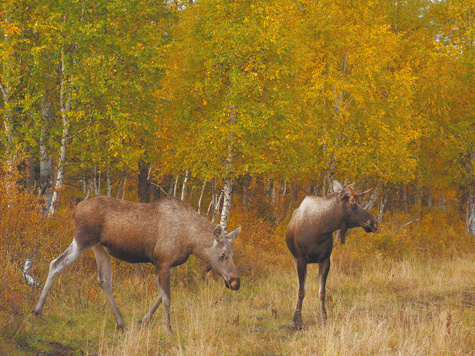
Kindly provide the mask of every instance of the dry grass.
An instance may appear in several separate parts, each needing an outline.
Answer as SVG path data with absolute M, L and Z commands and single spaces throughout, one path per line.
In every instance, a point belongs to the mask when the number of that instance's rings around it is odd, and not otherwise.
M 159 309 L 148 328 L 139 328 L 136 322 L 144 315 L 156 297 L 155 280 L 151 270 L 137 270 L 121 267 L 116 279 L 116 297 L 129 326 L 129 331 L 124 333 L 115 330 L 115 321 L 102 293 L 95 283 L 94 273 L 81 272 L 79 268 L 63 275 L 46 305 L 42 319 L 27 315 L 10 342 L 20 345 L 19 351 L 38 352 L 53 352 L 61 346 L 63 354 L 136 355 L 303 355 L 472 355 L 475 349 L 475 314 L 473 308 L 475 300 L 475 267 L 474 254 L 442 259 L 407 258 L 400 260 L 366 261 L 359 272 L 344 263 L 337 249 L 328 283 L 328 302 L 329 320 L 326 326 L 322 325 L 317 298 L 317 267 L 310 267 L 307 294 L 304 304 L 304 330 L 294 333 L 292 322 L 293 309 L 296 301 L 296 275 L 289 256 L 280 256 L 285 262 L 266 269 L 259 278 L 243 278 L 242 289 L 237 292 L 227 291 L 220 279 L 182 270 L 176 271 L 172 291 L 172 319 L 175 335 L 167 335 L 163 323 L 163 308 Z M 33 296 L 25 304 L 32 309 L 35 300 Z
M 176 334 L 168 335 L 164 328 L 163 307 L 159 309 L 147 328 L 139 328 L 137 324 L 158 296 L 152 266 L 114 263 L 114 279 L 116 300 L 129 326 L 129 332 L 117 332 L 114 317 L 103 293 L 96 281 L 95 263 L 91 251 L 80 258 L 58 278 L 46 302 L 42 319 L 30 314 L 39 296 L 39 290 L 26 285 L 21 273 L 26 256 L 34 260 L 31 276 L 44 282 L 48 273 L 49 261 L 60 254 L 69 244 L 72 236 L 71 211 L 61 211 L 52 219 L 42 219 L 38 214 L 38 207 L 33 197 L 19 189 L 14 202 L 7 200 L 0 184 L 0 334 L 0 354 L 23 355 L 273 355 L 475 355 L 475 242 L 472 236 L 463 233 L 463 224 L 449 215 L 427 214 L 416 224 L 400 229 L 405 220 L 396 215 L 382 227 L 379 234 L 365 234 L 355 229 L 345 247 L 337 245 L 332 256 L 332 265 L 327 286 L 328 324 L 324 326 L 320 316 L 317 295 L 317 265 L 310 265 L 303 312 L 304 326 L 302 331 L 294 332 L 292 320 L 297 294 L 296 272 L 282 237 L 285 230 L 285 222 L 275 227 L 268 221 L 248 213 L 238 212 L 236 221 L 241 221 L 243 233 L 234 249 L 236 263 L 242 275 L 242 287 L 238 292 L 227 291 L 222 280 L 204 273 L 204 266 L 193 258 L 172 273 L 172 324 Z

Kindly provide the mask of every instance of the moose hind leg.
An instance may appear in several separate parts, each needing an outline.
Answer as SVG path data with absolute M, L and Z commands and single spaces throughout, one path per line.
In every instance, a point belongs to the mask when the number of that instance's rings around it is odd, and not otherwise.
M 170 310 L 171 299 L 170 292 L 170 284 L 171 268 L 167 267 L 162 267 L 164 268 L 157 267 L 157 273 L 159 293 L 159 298 L 154 304 L 149 312 L 150 316 L 156 308 L 160 303 L 159 301 L 163 302 L 164 307 L 165 311 L 165 323 L 167 331 L 171 334 L 173 334 L 171 325 Z
M 160 284 L 159 271 L 157 267 L 157 286 L 159 291 L 159 295 L 157 299 L 149 311 L 139 322 L 139 324 L 146 325 L 150 320 L 152 316 L 155 312 L 162 302 L 162 295 L 160 287 Z
M 84 252 L 89 248 L 87 247 L 80 247 L 74 239 L 71 244 L 60 256 L 55 259 L 51 261 L 50 266 L 49 273 L 45 284 L 35 309 L 34 312 L 35 315 L 40 316 L 47 296 L 50 289 L 54 281 L 59 274 L 68 266 L 73 262 Z
M 322 263 L 319 263 L 319 295 L 321 311 L 323 318 L 324 322 L 326 322 L 327 318 L 327 312 L 325 307 L 326 291 L 326 283 L 327 277 L 330 269 L 331 261 L 330 263 L 330 258 L 325 259 Z
M 112 285 L 112 272 L 111 257 L 105 249 L 104 247 L 97 245 L 93 247 L 93 251 L 95 256 L 98 270 L 98 280 L 99 284 L 105 293 L 111 307 L 115 316 L 117 323 L 117 328 L 120 329 L 125 330 L 126 328 L 125 322 L 115 302 L 113 294 Z
M 297 259 L 296 262 L 298 277 L 299 288 L 298 293 L 298 299 L 296 308 L 293 319 L 296 331 L 302 329 L 302 307 L 304 298 L 306 293 L 305 289 L 307 270 L 307 262 L 303 259 Z

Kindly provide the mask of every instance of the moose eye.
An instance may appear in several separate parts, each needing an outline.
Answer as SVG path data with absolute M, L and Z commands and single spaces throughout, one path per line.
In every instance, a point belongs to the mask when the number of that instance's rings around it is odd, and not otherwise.
M 357 204 L 352 204 L 351 208 L 354 210 L 357 210 L 358 206 Z
M 221 260 L 222 260 L 226 259 L 226 254 L 223 252 L 222 252 L 219 257 Z

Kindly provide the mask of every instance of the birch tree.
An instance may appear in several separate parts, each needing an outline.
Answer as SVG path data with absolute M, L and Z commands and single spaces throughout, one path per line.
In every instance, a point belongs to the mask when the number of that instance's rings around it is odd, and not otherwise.
M 174 40 L 170 47 L 168 76 L 160 93 L 167 101 L 164 110 L 164 125 L 160 138 L 165 142 L 159 165 L 168 171 L 183 171 L 189 169 L 191 174 L 202 181 L 218 178 L 223 184 L 223 207 L 220 214 L 220 222 L 226 229 L 231 200 L 233 179 L 248 172 L 278 174 L 278 167 L 285 164 L 279 157 L 290 141 L 284 139 L 291 125 L 290 116 L 284 115 L 285 110 L 292 111 L 284 103 L 285 98 L 292 88 L 282 83 L 291 77 L 291 72 L 285 65 L 291 43 L 284 40 L 286 28 L 281 18 L 288 9 L 277 2 L 258 1 L 252 4 L 222 1 L 201 1 L 189 5 L 179 13 L 182 19 L 173 34 Z
M 68 43 L 62 43 L 60 51 L 61 55 L 60 60 L 60 84 L 59 99 L 60 111 L 62 122 L 62 130 L 61 141 L 59 151 L 58 163 L 57 163 L 53 193 L 51 200 L 51 204 L 49 208 L 49 215 L 54 215 L 57 209 L 59 202 L 59 197 L 64 184 L 65 174 L 66 154 L 70 137 L 70 121 L 72 93 L 72 74 L 74 62 L 72 55 L 72 49 L 75 46 Z M 65 13 L 63 22 L 66 30 L 68 27 L 68 17 Z

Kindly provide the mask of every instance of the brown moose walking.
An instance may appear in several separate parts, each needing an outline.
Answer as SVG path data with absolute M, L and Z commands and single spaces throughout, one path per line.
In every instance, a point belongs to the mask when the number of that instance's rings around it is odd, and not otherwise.
M 102 196 L 79 202 L 74 213 L 75 234 L 71 245 L 57 258 L 51 262 L 48 277 L 34 312 L 37 315 L 41 315 L 45 300 L 55 278 L 69 265 L 88 249 L 92 248 L 97 262 L 99 283 L 106 295 L 117 321 L 118 328 L 125 328 L 125 322 L 114 300 L 112 289 L 112 279 L 111 256 L 130 263 L 151 262 L 156 268 L 159 296 L 147 314 L 142 318 L 141 323 L 147 323 L 162 301 L 165 309 L 165 322 L 167 330 L 171 333 L 170 310 L 170 276 L 171 268 L 185 263 L 191 254 L 205 261 L 211 269 L 223 278 L 227 287 L 237 291 L 241 285 L 238 271 L 234 264 L 231 244 L 239 234 L 240 228 L 226 235 L 220 225 L 214 227 L 208 220 L 197 213 L 188 205 L 179 199 L 171 197 L 164 198 L 151 203 L 136 203 Z

